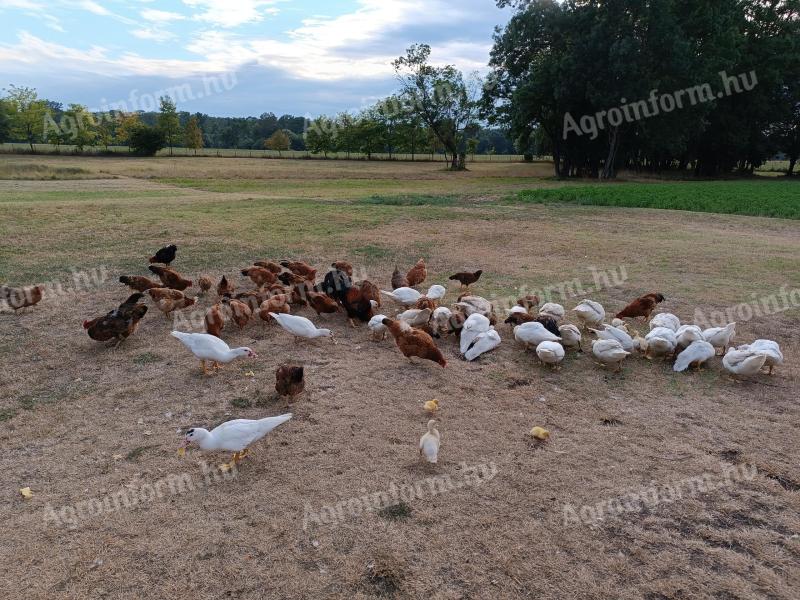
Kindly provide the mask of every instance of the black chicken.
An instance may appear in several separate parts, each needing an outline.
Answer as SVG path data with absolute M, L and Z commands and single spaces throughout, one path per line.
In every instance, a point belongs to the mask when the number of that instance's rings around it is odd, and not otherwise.
M 149 258 L 149 263 L 159 263 L 168 265 L 176 259 L 177 246 L 173 244 L 157 250 L 155 255 Z

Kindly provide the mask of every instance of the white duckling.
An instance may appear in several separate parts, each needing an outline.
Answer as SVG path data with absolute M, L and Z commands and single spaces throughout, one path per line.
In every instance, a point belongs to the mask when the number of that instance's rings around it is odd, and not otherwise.
M 472 361 L 482 354 L 490 351 L 500 345 L 501 341 L 500 335 L 492 326 L 489 330 L 481 333 L 477 336 L 471 345 L 464 354 L 465 359 L 468 361 Z
M 592 342 L 592 352 L 599 362 L 605 365 L 617 364 L 616 372 L 622 371 L 621 362 L 631 353 L 625 350 L 620 343 L 614 339 L 599 339 Z
M 367 325 L 372 333 L 372 339 L 375 341 L 379 341 L 385 339 L 388 329 L 383 323 L 383 319 L 387 319 L 387 315 L 379 314 L 371 318 Z
M 579 328 L 573 324 L 564 324 L 559 327 L 559 331 L 561 335 L 561 343 L 564 347 L 577 348 L 579 352 L 582 352 L 582 334 Z
M 702 331 L 699 326 L 687 324 L 679 327 L 676 332 L 676 340 L 679 348 L 687 348 L 692 343 L 696 341 L 704 341 Z
M 696 366 L 699 370 L 705 362 L 716 355 L 716 351 L 712 345 L 702 340 L 697 340 L 692 342 L 678 355 L 673 367 L 674 372 L 682 372 L 686 370 L 691 366 Z
M 665 327 L 671 329 L 673 333 L 677 331 L 680 326 L 680 321 L 677 316 L 671 313 L 659 313 L 652 318 L 650 322 L 650 331 L 657 327 Z
M 268 313 L 275 319 L 282 328 L 296 337 L 311 339 L 321 337 L 333 337 L 332 331 L 328 329 L 318 328 L 308 319 L 304 317 L 282 313 L 273 313 Z
M 432 312 L 431 309 L 410 309 L 398 314 L 396 318 L 403 320 L 413 327 L 424 325 L 430 320 Z
M 438 459 L 438 455 L 440 444 L 440 434 L 438 430 L 434 428 L 436 421 L 432 419 L 427 422 L 427 432 L 420 438 L 419 447 L 420 455 L 422 456 L 430 463 L 436 464 Z
M 446 332 L 449 328 L 449 321 L 452 316 L 452 311 L 446 307 L 437 307 L 433 313 L 432 318 L 439 332 Z
M 492 315 L 493 309 L 491 302 L 484 298 L 479 296 L 463 296 L 454 306 L 461 309 L 466 316 L 470 316 L 473 314 L 480 314 L 489 318 Z
M 631 352 L 634 350 L 634 345 L 633 340 L 629 334 L 625 330 L 606 324 L 602 330 L 593 329 L 589 328 L 590 331 L 596 334 L 598 339 L 616 339 L 626 351 Z
M 768 356 L 765 352 L 747 347 L 744 350 L 740 349 L 735 349 L 731 347 L 727 351 L 723 357 L 723 366 L 730 372 L 732 377 L 736 380 L 740 377 L 745 377 L 755 375 L 762 369 L 766 362 Z
M 527 322 L 513 328 L 515 339 L 523 344 L 526 348 L 535 347 L 545 341 L 561 341 L 561 337 L 555 335 L 546 329 L 542 323 L 535 321 Z
M 483 315 L 478 313 L 474 313 L 465 320 L 460 337 L 460 350 L 462 354 L 465 354 L 469 348 L 480 334 L 488 331 L 491 327 L 489 319 Z
M 665 327 L 656 327 L 649 332 L 645 337 L 646 344 L 645 357 L 650 359 L 656 356 L 664 356 L 666 357 L 674 352 L 677 346 L 675 332 L 671 328 Z
M 541 362 L 545 364 L 550 365 L 557 369 L 560 369 L 560 364 L 563 360 L 565 356 L 565 352 L 564 347 L 560 343 L 553 341 L 542 341 L 536 348 L 536 353 Z
M 211 361 L 214 369 L 221 368 L 220 363 L 227 364 L 239 357 L 257 357 L 256 353 L 246 346 L 232 349 L 222 340 L 215 336 L 203 333 L 187 333 L 173 330 L 171 335 L 181 341 L 199 360 L 204 374 L 209 375 L 210 373 L 206 365 L 206 361 Z
M 440 300 L 445 296 L 446 292 L 446 288 L 441 285 L 435 284 L 430 287 L 425 295 L 427 298 L 436 302 Z
M 759 339 L 748 345 L 740 346 L 736 350 L 750 349 L 765 353 L 767 357 L 764 366 L 769 368 L 769 374 L 772 375 L 774 367 L 783 364 L 784 360 L 782 352 L 778 343 L 772 340 L 763 339 Z
M 551 317 L 557 321 L 563 320 L 565 316 L 565 310 L 563 306 L 557 303 L 550 302 L 543 304 L 539 311 L 539 315 Z
M 238 463 L 247 453 L 248 446 L 262 438 L 275 428 L 291 419 L 293 415 L 288 413 L 279 416 L 263 418 L 258 420 L 244 419 L 237 419 L 225 422 L 210 431 L 203 428 L 193 428 L 186 433 L 182 447 L 195 443 L 204 451 L 213 451 L 222 450 L 234 452 L 232 463 Z
M 605 318 L 605 311 L 601 304 L 591 300 L 585 299 L 573 309 L 578 319 L 585 327 L 594 326 L 599 326 Z
M 419 291 L 409 287 L 401 287 L 389 292 L 384 290 L 380 290 L 380 293 L 401 304 L 408 306 L 415 304 L 422 295 Z
M 628 331 L 627 325 L 625 321 L 619 318 L 613 318 L 611 324 L 611 325 L 618 328 L 623 329 L 626 331 Z
M 735 329 L 736 323 L 732 322 L 723 327 L 716 327 L 705 329 L 702 333 L 704 340 L 712 344 L 717 349 L 722 349 L 723 355 L 728 347 L 732 345 L 732 341 L 735 336 Z

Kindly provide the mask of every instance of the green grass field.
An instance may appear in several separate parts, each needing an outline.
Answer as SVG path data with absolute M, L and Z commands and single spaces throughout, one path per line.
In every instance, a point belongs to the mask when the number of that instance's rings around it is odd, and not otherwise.
M 751 180 L 653 183 L 631 183 L 566 186 L 558 188 L 525 190 L 507 198 L 506 201 L 516 203 L 569 203 L 585 205 L 666 209 L 796 219 L 800 219 L 800 183 L 788 180 L 760 180 Z

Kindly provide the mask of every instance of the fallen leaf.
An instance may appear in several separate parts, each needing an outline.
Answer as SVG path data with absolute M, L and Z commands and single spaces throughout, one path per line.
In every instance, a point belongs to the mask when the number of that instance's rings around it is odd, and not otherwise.
M 178 456 L 182 457 L 185 455 L 186 451 L 185 447 L 180 447 L 177 452 Z
M 255 375 L 253 371 L 249 371 L 244 374 L 246 378 L 247 377 L 254 377 Z
M 30 487 L 24 487 L 19 490 L 24 499 L 29 499 L 33 497 L 33 493 Z

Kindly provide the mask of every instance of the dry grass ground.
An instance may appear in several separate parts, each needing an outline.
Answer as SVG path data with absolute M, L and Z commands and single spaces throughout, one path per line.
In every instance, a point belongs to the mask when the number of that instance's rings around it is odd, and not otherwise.
M 393 266 L 427 257 L 430 285 L 463 268 L 485 269 L 474 291 L 494 299 L 577 279 L 588 289 L 593 285 L 591 267 L 628 275 L 620 284 L 590 294 L 611 312 L 645 291 L 658 290 L 668 296 L 663 308 L 689 322 L 699 306 L 708 315 L 800 284 L 796 264 L 800 235 L 793 221 L 651 210 L 493 203 L 500 194 L 534 185 L 550 185 L 548 169 L 535 165 L 481 165 L 465 176 L 441 172 L 436 165 L 401 165 L 211 159 L 151 160 L 44 158 L 48 168 L 78 167 L 107 179 L 72 181 L 0 181 L 0 278 L 13 284 L 59 281 L 65 291 L 20 314 L 0 313 L 0 467 L 3 493 L 0 597 L 9 598 L 628 598 L 795 598 L 800 581 L 798 324 L 799 307 L 739 323 L 737 342 L 763 337 L 779 340 L 788 361 L 774 374 L 736 385 L 725 375 L 718 358 L 702 373 L 674 374 L 667 364 L 631 356 L 620 376 L 600 368 L 587 356 L 569 354 L 560 372 L 550 372 L 514 343 L 509 326 L 499 325 L 503 345 L 470 364 L 459 358 L 455 339 L 439 341 L 449 366 L 408 364 L 391 341 L 371 342 L 364 326 L 351 330 L 341 315 L 319 318 L 306 309 L 299 313 L 332 327 L 338 339 L 295 343 L 278 326 L 253 321 L 241 332 L 229 324 L 222 335 L 231 345 L 250 345 L 260 358 L 234 363 L 208 379 L 169 332 L 173 325 L 152 307 L 137 333 L 115 351 L 88 338 L 79 323 L 114 308 L 128 293 L 115 279 L 121 273 L 146 274 L 146 257 L 166 241 L 180 245 L 176 267 L 190 276 L 232 274 L 253 259 L 301 257 L 323 269 L 335 259 L 350 259 L 360 272 L 386 289 Z M 175 454 L 184 428 L 286 412 L 296 416 L 254 447 L 234 478 L 205 484 L 201 459 L 220 464 L 223 455 Z M 395 510 L 346 515 L 336 523 L 304 525 L 305 511 L 441 476 L 464 482 L 464 465 L 494 465 L 497 474 L 486 482 L 410 500 Z M 587 523 L 564 522 L 565 506 L 582 507 L 707 475 L 713 487 L 656 503 Z M 160 487 L 161 497 L 75 520 L 74 528 L 47 519 L 48 507 L 71 519 L 69 507 L 129 490 L 143 495 L 171 475 L 190 477 L 194 489 Z M 306 365 L 307 391 L 289 406 L 272 396 L 275 367 L 286 360 Z M 427 421 L 422 402 L 439 398 L 440 462 L 434 467 L 420 464 L 415 447 Z M 388 194 L 432 194 L 424 204 L 369 201 L 373 192 L 359 180 L 392 180 Z M 207 183 L 270 180 L 260 189 L 213 191 Z M 72 270 L 103 275 L 107 280 L 74 288 Z M 549 442 L 535 445 L 527 433 L 534 424 L 551 430 Z M 327 180 L 335 182 L 336 193 L 320 196 Z M 31 486 L 34 498 L 23 501 L 17 490 Z M 732 465 L 747 475 L 724 479 Z M 447 302 L 455 301 L 458 286 L 449 286 Z M 580 298 L 554 298 L 572 307 Z

